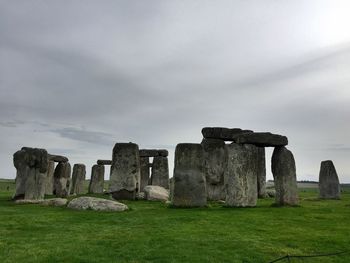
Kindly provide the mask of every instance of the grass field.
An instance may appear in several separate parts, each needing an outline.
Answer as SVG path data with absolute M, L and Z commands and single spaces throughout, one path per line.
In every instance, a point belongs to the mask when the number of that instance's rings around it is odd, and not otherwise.
M 140 201 L 126 202 L 131 211 L 120 213 L 112 213 L 88 211 L 73 211 L 66 208 L 44 207 L 37 205 L 17 205 L 9 200 L 13 193 L 14 181 L 0 180 L 0 262 L 268 262 L 287 254 L 305 255 L 350 250 L 350 191 L 347 187 L 342 195 L 342 200 L 325 201 L 317 200 L 317 189 L 300 189 L 301 207 L 272 207 L 273 199 L 259 200 L 257 208 L 225 208 L 217 203 L 211 203 L 208 208 L 196 209 L 176 209 L 167 207 L 164 203 Z M 306 259 L 292 259 L 291 262 L 350 262 L 350 254 L 343 254 L 338 256 Z

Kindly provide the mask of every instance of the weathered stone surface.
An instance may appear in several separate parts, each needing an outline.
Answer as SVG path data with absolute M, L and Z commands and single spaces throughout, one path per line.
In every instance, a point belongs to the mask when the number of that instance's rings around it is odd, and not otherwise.
M 100 165 L 112 165 L 112 160 L 97 160 L 97 164 Z
M 70 191 L 71 194 L 83 194 L 84 192 L 84 183 L 86 176 L 86 168 L 84 164 L 74 164 L 73 168 L 72 179 L 72 185 Z
M 227 168 L 227 163 L 228 159 L 227 150 L 225 146 L 225 142 L 223 140 L 215 139 L 208 139 L 204 138 L 201 144 L 204 150 L 204 170 L 206 178 L 207 196 L 208 200 L 225 200 L 225 194 L 224 175 Z
M 252 207 L 256 206 L 257 200 L 257 176 L 258 172 L 257 167 L 257 162 L 258 150 L 256 146 L 249 144 L 242 145 L 234 143 L 230 144 L 231 145 L 226 145 L 228 153 L 228 164 L 227 171 L 225 174 L 226 200 L 226 205 L 232 207 Z
M 90 183 L 89 184 L 89 193 L 91 193 L 102 194 L 104 190 L 104 179 L 105 169 L 104 165 L 98 165 L 98 164 L 92 166 Z
M 113 154 L 111 170 L 110 179 L 110 191 L 113 197 L 118 200 L 123 199 L 130 200 L 134 200 L 138 191 L 139 193 L 140 181 L 140 164 L 139 149 L 137 144 L 131 143 L 116 143 L 113 150 Z
M 172 203 L 173 198 L 174 188 L 174 179 L 173 177 L 169 179 L 169 193 L 170 191 L 169 196 L 169 198 Z
M 66 206 L 66 205 L 68 201 L 67 199 L 63 198 L 54 198 L 50 199 L 46 199 L 41 201 L 40 204 L 46 206 Z
M 237 135 L 243 134 L 246 133 L 252 133 L 252 131 L 250 130 L 243 130 L 239 128 L 233 128 L 215 127 L 206 127 L 202 129 L 202 134 L 204 138 L 213 139 L 220 139 L 226 141 L 234 141 Z
M 54 176 L 55 162 L 53 161 L 49 161 L 48 164 L 48 168 L 46 174 L 45 192 L 45 195 L 53 195 L 54 185 Z
M 150 168 L 149 157 L 140 157 L 140 191 L 143 191 L 144 187 L 148 185 L 149 184 L 150 176 Z
M 32 199 L 18 199 L 14 201 L 16 202 L 14 203 L 19 204 L 39 204 L 43 201 L 39 199 L 34 200 Z
M 48 157 L 49 155 L 49 159 L 50 161 L 59 162 L 67 162 L 69 161 L 67 157 L 59 155 L 55 155 L 49 154 Z
M 68 196 L 69 194 L 70 187 L 71 183 L 70 181 L 71 171 L 71 166 L 69 162 L 63 162 L 59 163 L 58 163 L 55 169 L 54 174 L 54 194 L 58 197 L 64 198 Z
M 272 157 L 272 164 L 271 164 L 276 194 L 275 200 L 277 205 L 298 205 L 299 201 L 297 187 L 296 169 L 294 157 L 291 151 L 290 151 L 285 147 L 275 147 Z
M 48 155 L 45 149 L 32 148 L 24 147 L 19 151 L 14 154 L 13 159 L 14 165 L 17 171 L 16 180 L 16 191 L 13 199 L 19 199 L 38 200 L 43 199 L 45 194 L 46 178 L 46 174 L 48 166 Z
M 340 185 L 338 176 L 334 165 L 332 161 L 330 160 L 326 160 L 328 161 L 322 161 L 321 164 L 319 176 L 319 184 L 320 198 L 325 199 L 340 199 L 341 193 Z
M 149 185 L 144 188 L 145 198 L 146 200 L 153 201 L 167 201 L 169 198 L 169 190 L 165 189 L 164 187 L 153 185 Z
M 64 206 L 66 205 L 68 201 L 67 199 L 59 198 L 53 198 L 51 199 L 42 199 L 38 200 L 20 199 L 15 201 L 16 204 L 38 204 L 46 206 Z
M 140 149 L 139 153 L 140 155 L 140 157 L 159 157 L 157 156 L 167 157 L 168 155 L 168 151 L 164 149 Z
M 276 195 L 276 191 L 273 189 L 267 189 L 266 191 L 266 195 L 264 196 L 269 197 L 275 197 Z
M 67 207 L 72 209 L 79 210 L 89 210 L 100 211 L 115 212 L 119 212 L 124 211 L 129 209 L 126 205 L 116 201 L 103 199 L 102 198 L 88 197 L 79 197 L 74 199 L 69 202 Z
M 169 174 L 168 157 L 159 156 L 158 157 L 154 157 L 153 162 L 151 178 L 152 182 L 151 184 L 154 185 L 163 187 L 167 189 L 169 189 Z
M 258 197 L 261 198 L 265 198 L 266 196 L 266 163 L 265 152 L 265 148 L 261 147 L 258 147 L 257 150 L 257 155 L 258 153 L 257 160 L 257 170 L 258 172 L 257 177 Z
M 145 192 L 140 192 L 136 193 L 136 199 L 139 200 L 145 200 Z
M 241 144 L 253 144 L 257 146 L 264 147 L 270 147 L 283 146 L 288 145 L 288 140 L 286 136 L 279 135 L 266 132 L 256 132 L 252 133 L 246 133 L 238 135 L 235 138 L 235 142 Z
M 175 155 L 174 180 L 174 187 L 172 203 L 174 206 L 181 207 L 199 207 L 206 206 L 207 202 L 206 185 L 206 181 L 204 171 L 204 152 L 202 146 L 199 144 L 191 144 L 183 143 L 176 146 Z

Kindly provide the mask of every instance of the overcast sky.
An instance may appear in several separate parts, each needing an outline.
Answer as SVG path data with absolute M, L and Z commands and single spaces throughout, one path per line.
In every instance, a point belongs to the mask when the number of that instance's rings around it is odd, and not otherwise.
M 142 1 L 66 1 L 0 0 L 0 178 L 15 178 L 15 170 L 12 161 L 12 154 L 23 146 L 46 148 L 50 153 L 66 155 L 72 163 L 81 162 L 86 164 L 89 178 L 92 164 L 99 158 L 110 159 L 115 142 L 136 142 L 142 148 L 167 148 L 170 152 L 170 166 L 173 167 L 173 154 L 176 144 L 182 142 L 201 142 L 201 128 L 205 126 L 237 127 L 259 131 L 269 131 L 287 136 L 296 160 L 298 179 L 317 180 L 321 160 L 333 159 L 342 183 L 350 181 L 350 1 L 293 0 L 287 1 L 250 0 L 231 1 Z M 267 164 L 269 172 L 270 161 L 268 156 Z

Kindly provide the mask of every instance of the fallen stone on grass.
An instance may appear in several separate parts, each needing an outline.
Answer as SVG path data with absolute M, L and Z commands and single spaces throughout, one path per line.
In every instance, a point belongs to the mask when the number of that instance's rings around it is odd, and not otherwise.
M 67 199 L 63 198 L 51 198 L 53 199 L 49 199 L 43 200 L 41 201 L 40 204 L 46 206 L 66 206 L 66 205 L 68 201 Z
M 136 199 L 139 200 L 145 200 L 145 192 L 138 192 L 140 193 L 136 193 Z
M 79 197 L 74 199 L 69 202 L 67 207 L 72 209 L 79 210 L 90 210 L 99 211 L 118 212 L 128 210 L 128 208 L 126 205 L 116 201 L 99 198 L 91 197 Z
M 43 200 L 39 200 L 23 199 L 22 199 L 15 200 L 15 203 L 18 204 L 38 204 Z
M 145 198 L 146 200 L 153 201 L 167 201 L 169 198 L 169 191 L 163 187 L 159 186 L 151 185 L 144 187 Z

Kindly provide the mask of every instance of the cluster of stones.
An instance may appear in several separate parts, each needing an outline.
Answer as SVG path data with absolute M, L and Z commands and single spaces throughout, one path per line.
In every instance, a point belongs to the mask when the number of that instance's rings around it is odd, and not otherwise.
M 13 157 L 14 165 L 17 171 L 16 180 L 16 189 L 14 199 L 35 200 L 40 200 L 44 199 L 45 195 L 55 195 L 60 198 L 64 198 L 71 194 L 79 194 L 83 193 L 83 184 L 85 180 L 86 169 L 84 164 L 75 164 L 73 168 L 73 174 L 71 180 L 71 166 L 67 157 L 48 154 L 46 150 L 37 148 L 24 147 L 15 153 Z M 56 168 L 54 163 L 58 163 Z
M 148 185 L 161 187 L 165 189 L 169 189 L 169 176 L 168 151 L 163 149 L 139 149 L 138 145 L 134 143 L 116 143 L 113 149 L 112 160 L 98 160 L 96 165 L 93 166 L 93 170 L 91 178 L 89 191 L 92 193 L 100 193 L 102 190 L 104 174 L 104 165 L 111 165 L 110 176 L 110 182 L 109 191 L 112 195 L 114 199 L 121 200 L 135 200 L 140 192 L 147 192 L 150 188 L 146 191 L 145 190 Z M 153 162 L 150 164 L 150 158 L 153 158 Z M 158 188 L 152 188 L 153 191 Z
M 265 147 L 275 147 L 272 159 L 272 170 L 275 182 L 276 194 L 276 203 L 280 205 L 298 205 L 298 199 L 295 162 L 292 153 L 285 147 L 288 143 L 287 137 L 270 133 L 261 133 L 236 128 L 232 129 L 218 127 L 202 129 L 203 139 L 201 144 L 178 144 L 175 151 L 175 161 L 172 197 L 173 206 L 205 206 L 208 200 L 225 200 L 227 206 L 238 207 L 247 207 L 256 206 L 257 198 L 266 196 L 266 180 Z
M 271 164 L 275 187 L 274 197 L 277 205 L 297 205 L 299 201 L 297 189 L 296 170 L 295 162 L 292 152 L 286 148 L 288 141 L 287 137 L 277 134 L 257 132 L 235 128 L 208 127 L 202 129 L 203 140 L 200 144 L 188 143 L 181 143 L 176 146 L 174 169 L 174 177 L 169 181 L 168 151 L 155 149 L 140 149 L 136 143 L 116 143 L 113 149 L 111 160 L 98 160 L 91 170 L 91 177 L 89 187 L 89 193 L 104 194 L 104 183 L 105 165 L 110 165 L 110 177 L 109 192 L 115 200 L 134 200 L 142 197 L 148 200 L 168 201 L 170 188 L 171 204 L 178 207 L 199 207 L 206 206 L 208 200 L 224 200 L 227 207 L 255 207 L 258 199 L 273 195 L 266 190 L 266 168 L 265 147 L 274 147 Z M 48 154 L 45 149 L 24 147 L 13 155 L 14 166 L 17 170 L 15 199 L 30 200 L 37 203 L 43 203 L 44 195 L 55 195 L 59 198 L 65 198 L 70 195 L 83 194 L 86 175 L 86 168 L 84 164 L 74 164 L 72 173 L 68 157 Z M 338 176 L 332 161 L 323 161 L 321 165 L 319 178 L 320 198 L 329 199 L 340 199 L 340 186 Z M 125 205 L 92 198 L 80 197 L 71 202 L 68 207 L 80 209 L 89 209 L 109 211 L 122 211 L 128 209 Z M 63 203 L 61 199 L 45 201 L 47 203 Z

